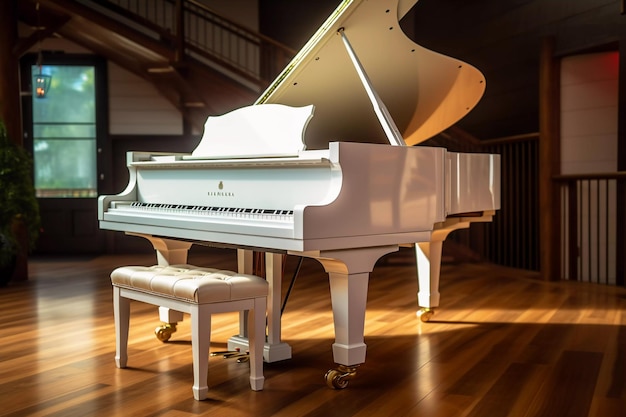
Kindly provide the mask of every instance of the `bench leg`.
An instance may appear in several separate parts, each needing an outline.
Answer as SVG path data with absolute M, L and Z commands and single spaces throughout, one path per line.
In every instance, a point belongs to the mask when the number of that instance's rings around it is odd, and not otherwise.
M 206 306 L 193 305 L 191 311 L 192 352 L 193 362 L 194 383 L 192 389 L 195 400 L 202 400 L 206 399 L 208 391 L 208 361 L 210 344 L 211 322 L 211 316 L 210 312 Z
M 117 368 L 125 368 L 127 365 L 127 358 L 128 360 L 127 350 L 129 330 L 130 306 L 130 300 L 121 296 L 121 291 L 119 287 L 113 286 L 114 317 L 116 337 L 116 351 L 115 360 Z
M 254 301 L 254 308 L 248 311 L 248 321 L 249 327 L 248 331 L 250 347 L 250 382 L 252 390 L 259 391 L 263 389 L 264 382 L 263 369 L 263 352 L 265 341 L 265 329 L 266 317 L 265 319 L 266 303 L 265 298 L 256 298 Z

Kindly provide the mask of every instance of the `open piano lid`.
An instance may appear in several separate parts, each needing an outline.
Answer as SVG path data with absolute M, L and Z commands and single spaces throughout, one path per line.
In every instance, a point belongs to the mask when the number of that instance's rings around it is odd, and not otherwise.
M 421 47 L 408 38 L 400 28 L 399 21 L 414 5 L 418 0 L 344 0 L 299 52 L 285 69 L 254 104 L 278 103 L 293 106 L 315 105 L 315 113 L 306 130 L 305 142 L 307 149 L 326 149 L 331 141 L 390 143 L 377 118 L 370 100 L 338 32 L 342 28 L 376 92 L 386 107 L 407 145 L 419 143 L 441 132 L 461 119 L 478 103 L 485 89 L 485 80 L 480 71 L 468 64 Z

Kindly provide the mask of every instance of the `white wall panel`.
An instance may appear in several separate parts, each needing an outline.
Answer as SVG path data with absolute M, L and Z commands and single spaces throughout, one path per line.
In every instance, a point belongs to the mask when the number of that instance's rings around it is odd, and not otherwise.
M 609 52 L 574 56 L 561 59 L 561 174 L 576 174 L 596 172 L 614 172 L 617 167 L 617 144 L 618 60 L 618 52 Z
M 109 87 L 109 133 L 113 135 L 179 135 L 183 133 L 183 121 L 181 113 L 170 103 L 160 95 L 153 85 L 109 61 L 108 69 Z

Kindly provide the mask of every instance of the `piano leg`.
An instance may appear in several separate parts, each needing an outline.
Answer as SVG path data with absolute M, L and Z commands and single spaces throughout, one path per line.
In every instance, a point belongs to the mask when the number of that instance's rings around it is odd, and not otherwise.
M 366 352 L 366 345 L 364 341 L 364 328 L 369 276 L 376 262 L 381 256 L 397 250 L 398 246 L 385 246 L 352 250 L 323 251 L 319 256 L 314 256 L 324 267 L 329 276 L 335 335 L 335 342 L 332 346 L 334 361 L 338 364 L 338 368 L 330 369 L 325 376 L 326 383 L 329 387 L 335 389 L 343 389 L 354 376 L 359 365 L 365 362 Z M 305 253 L 304 256 L 312 256 Z
M 266 348 L 264 348 L 264 353 L 267 349 L 267 362 L 272 362 L 291 358 L 291 348 L 288 344 L 281 342 L 281 322 L 282 274 L 283 254 L 266 253 L 266 276 L 269 282 L 269 293 L 267 303 L 267 339 Z
M 165 266 L 179 264 L 186 264 L 187 262 L 188 252 L 193 243 L 176 240 L 173 240 L 140 234 L 128 233 L 129 235 L 133 235 L 145 238 L 145 239 L 149 240 L 156 252 L 157 260 L 158 265 Z
M 267 339 L 264 347 L 263 354 L 264 362 L 269 363 L 289 359 L 292 357 L 292 353 L 291 346 L 281 341 L 281 319 L 280 315 L 281 301 L 282 261 L 283 255 L 272 253 L 266 253 L 265 258 L 266 278 L 269 283 L 269 292 L 267 302 Z M 228 350 L 238 350 L 244 352 L 248 350 L 247 326 L 247 314 L 240 312 L 240 329 L 239 334 L 231 337 L 228 341 Z M 253 251 L 241 249 L 238 249 L 238 272 L 242 273 L 253 274 Z
M 420 242 L 415 244 L 417 273 L 418 275 L 418 304 L 420 308 L 417 313 L 418 316 L 422 322 L 428 322 L 434 313 L 434 308 L 438 307 L 440 299 L 439 284 L 441 257 L 443 240 L 432 240 L 429 242 Z
M 438 307 L 440 300 L 439 285 L 442 251 L 443 243 L 448 235 L 454 230 L 466 228 L 470 227 L 470 221 L 462 217 L 448 219 L 434 228 L 429 242 L 420 242 L 415 244 L 416 261 L 418 280 L 418 305 L 420 308 L 417 313 L 418 316 L 422 322 L 428 322 L 434 314 L 434 308 Z M 481 217 L 474 221 L 483 221 L 485 217 Z
M 148 235 L 132 233 L 127 234 L 147 239 L 153 246 L 156 252 L 157 260 L 158 265 L 165 266 L 169 265 L 186 264 L 187 262 L 188 252 L 192 245 L 192 243 L 176 240 L 172 240 Z M 165 342 L 169 340 L 171 336 L 177 329 L 177 323 L 183 320 L 183 313 L 164 307 L 159 307 L 159 319 L 163 323 L 155 328 L 155 334 L 158 340 Z
M 325 376 L 326 382 L 329 387 L 337 389 L 344 389 L 348 384 L 349 380 L 353 378 L 359 365 L 365 362 L 366 352 L 366 345 L 364 341 L 364 328 L 369 272 L 355 274 L 341 273 L 329 271 L 330 288 L 335 332 L 335 342 L 332 346 L 334 361 L 339 364 L 338 368 L 329 370 Z

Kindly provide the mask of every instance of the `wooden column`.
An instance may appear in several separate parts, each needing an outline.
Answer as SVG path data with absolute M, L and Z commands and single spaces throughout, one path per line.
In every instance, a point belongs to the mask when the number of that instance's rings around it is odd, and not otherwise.
M 19 58 L 13 51 L 18 39 L 17 28 L 17 0 L 2 0 L 0 6 L 0 38 L 0 119 L 4 121 L 9 137 L 18 144 L 22 145 L 21 107 L 19 81 Z
M 621 38 L 625 41 L 620 41 L 619 50 L 619 75 L 618 98 L 618 118 L 617 171 L 626 171 L 626 81 L 626 49 L 626 30 L 624 30 Z M 626 218 L 622 215 L 618 215 L 616 219 L 616 284 L 622 286 L 626 285 Z M 616 213 L 622 213 L 626 212 L 626 180 L 617 179 L 617 187 L 616 202 L 617 206 Z
M 561 280 L 560 225 L 560 196 L 559 189 L 553 180 L 554 175 L 560 174 L 560 62 L 555 56 L 554 38 L 543 39 L 540 59 L 539 92 L 539 117 L 540 121 L 539 154 L 539 218 L 540 272 L 543 279 L 548 280 Z
M 14 51 L 18 40 L 17 25 L 17 0 L 5 0 L 0 2 L 0 104 L 0 118 L 5 124 L 10 139 L 20 146 L 23 146 L 20 91 L 19 74 L 19 55 Z M 13 282 L 27 279 L 28 273 L 27 257 L 25 253 L 19 253 L 16 262 L 16 267 L 12 278 Z M 18 228 L 18 239 L 27 239 L 23 226 Z

